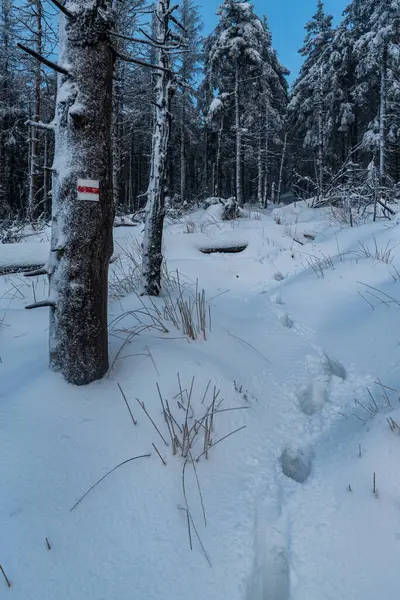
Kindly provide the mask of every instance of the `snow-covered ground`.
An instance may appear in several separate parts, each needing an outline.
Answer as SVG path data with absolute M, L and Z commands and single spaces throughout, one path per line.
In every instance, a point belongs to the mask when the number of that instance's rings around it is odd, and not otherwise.
M 184 600 L 377 600 L 398 600 L 400 580 L 398 558 L 400 551 L 400 429 L 399 397 L 400 381 L 400 268 L 399 225 L 395 220 L 364 224 L 352 229 L 337 224 L 329 211 L 312 210 L 300 203 L 270 212 L 251 212 L 248 218 L 222 224 L 213 206 L 165 227 L 165 249 L 169 279 L 167 295 L 151 304 L 133 292 L 138 272 L 131 258 L 143 227 L 115 229 L 117 260 L 112 264 L 110 317 L 111 369 L 107 379 L 76 389 L 47 369 L 48 310 L 24 311 L 26 305 L 47 295 L 45 277 L 26 280 L 21 274 L 0 277 L 0 564 L 11 585 L 10 589 L 0 568 L 0 597 L 22 600 Z M 193 302 L 197 290 L 206 290 L 207 338 L 188 339 L 167 317 L 177 293 L 177 278 L 187 302 Z M 178 437 L 185 421 L 198 432 L 186 460 L 178 452 L 174 457 L 157 386 L 171 411 Z M 0 266 L 21 253 L 42 257 L 46 242 L 28 241 L 0 254 Z M 237 254 L 205 254 L 200 251 L 222 245 L 248 247 Z M 124 460 L 147 454 L 151 456 L 128 462 L 108 475 L 73 508 L 89 488 Z M 213 412 L 213 424 L 207 456 L 202 452 Z

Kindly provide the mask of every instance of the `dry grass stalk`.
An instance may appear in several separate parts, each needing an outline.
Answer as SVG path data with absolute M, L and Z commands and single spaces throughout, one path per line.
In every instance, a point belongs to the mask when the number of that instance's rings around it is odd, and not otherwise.
M 0 565 L 0 570 L 3 575 L 4 578 L 9 589 L 11 587 L 11 583 L 6 574 L 1 564 Z
M 165 467 L 167 464 L 166 462 L 161 455 L 159 451 L 153 442 L 152 445 L 153 446 L 155 450 L 162 462 Z
M 154 421 L 148 412 L 143 401 L 142 403 L 137 397 L 136 400 L 143 410 L 156 430 L 162 440 L 165 444 L 166 446 L 170 445 L 168 443 L 162 434 Z
M 137 456 L 126 460 L 120 463 L 109 471 L 87 490 L 87 492 L 82 496 L 80 498 L 73 506 L 70 510 L 71 513 L 82 501 L 91 491 L 107 477 L 112 473 L 121 467 L 133 461 L 143 458 L 147 458 L 151 456 L 151 454 L 147 454 L 143 455 Z
M 374 245 L 371 251 L 371 249 L 360 242 L 358 242 L 359 249 L 356 251 L 356 255 L 363 258 L 370 258 L 375 260 L 380 261 L 386 264 L 391 264 L 394 258 L 393 250 L 400 244 L 396 244 L 390 247 L 390 239 L 385 247 L 379 248 L 376 239 L 373 235 Z
M 119 383 L 117 384 L 119 388 L 119 389 L 127 407 L 133 423 L 136 427 L 137 423 L 137 422 L 134 417 L 128 402 L 126 397 Z
M 389 417 L 390 418 L 387 418 L 388 423 L 391 429 L 391 431 L 400 433 L 400 427 L 397 423 L 393 418 Z

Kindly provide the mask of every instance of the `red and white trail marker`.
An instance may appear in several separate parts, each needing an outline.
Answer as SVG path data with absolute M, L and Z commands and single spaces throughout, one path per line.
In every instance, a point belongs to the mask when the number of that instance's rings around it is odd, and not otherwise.
M 85 201 L 92 201 L 99 202 L 99 180 L 83 179 L 78 179 L 77 184 L 78 200 Z

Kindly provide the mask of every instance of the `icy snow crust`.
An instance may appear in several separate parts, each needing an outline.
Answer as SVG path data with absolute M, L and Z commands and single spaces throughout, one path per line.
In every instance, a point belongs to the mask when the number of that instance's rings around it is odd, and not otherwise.
M 73 388 L 47 369 L 48 310 L 29 312 L 23 308 L 33 300 L 32 282 L 19 276 L 0 276 L 0 562 L 12 585 L 9 590 L 0 572 L 0 595 L 18 600 L 181 600 L 339 600 L 399 600 L 400 504 L 400 432 L 389 427 L 388 418 L 400 424 L 397 391 L 400 387 L 399 305 L 371 289 L 375 288 L 400 301 L 400 286 L 393 267 L 400 271 L 399 248 L 394 248 L 392 265 L 361 255 L 359 241 L 367 248 L 394 246 L 399 238 L 400 224 L 384 221 L 351 229 L 332 221 L 331 213 L 298 204 L 225 223 L 217 219 L 213 208 L 188 215 L 196 224 L 198 233 L 186 234 L 185 220 L 165 223 L 165 249 L 170 272 L 178 269 L 184 282 L 204 287 L 211 305 L 212 327 L 207 340 L 188 341 L 169 323 L 169 334 L 147 329 L 122 350 L 120 336 L 111 335 L 111 361 L 120 353 L 108 378 L 84 388 Z M 198 418 L 204 414 L 202 396 L 209 380 L 220 391 L 221 408 L 242 408 L 215 415 L 214 442 L 243 425 L 247 426 L 214 447 L 195 464 L 208 520 L 205 527 L 195 475 L 190 465 L 186 469 L 187 502 L 211 567 L 193 530 L 190 551 L 182 483 L 183 458 L 172 455 L 135 399 L 141 400 L 166 439 L 169 433 L 162 417 L 156 382 L 177 416 L 178 370 L 183 388 L 189 389 L 194 379 L 193 410 Z M 198 248 L 222 242 L 248 242 L 243 253 L 203 255 Z M 110 321 L 140 306 L 140 298 L 132 294 L 110 304 Z M 127 464 L 108 476 L 70 513 L 71 506 L 100 478 L 122 461 L 148 452 L 152 457 Z M 115 229 L 120 250 L 141 239 L 143 227 Z M 37 301 L 48 296 L 47 282 L 43 276 L 33 281 Z M 135 427 L 116 383 L 121 384 L 137 423 Z M 312 259 L 326 262 L 319 277 L 311 266 Z M 379 379 L 385 386 L 392 409 L 375 383 Z M 379 413 L 374 414 L 368 388 L 376 401 Z M 167 463 L 165 467 L 151 444 L 155 444 Z

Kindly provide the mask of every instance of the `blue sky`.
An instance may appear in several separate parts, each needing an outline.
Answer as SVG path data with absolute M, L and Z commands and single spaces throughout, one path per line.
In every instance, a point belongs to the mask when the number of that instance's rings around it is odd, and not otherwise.
M 302 58 L 298 53 L 305 36 L 304 26 L 316 11 L 317 0 L 253 0 L 256 12 L 260 16 L 266 13 L 272 33 L 273 45 L 277 52 L 282 63 L 291 70 L 290 82 L 296 77 L 301 66 Z M 212 31 L 218 21 L 215 13 L 222 0 L 198 0 L 204 23 L 206 35 Z M 350 0 L 325 0 L 325 10 L 335 16 L 335 22 L 339 22 L 344 9 L 348 4 Z

